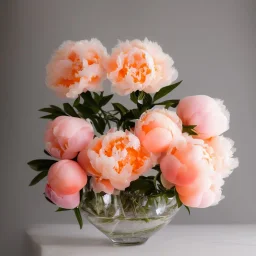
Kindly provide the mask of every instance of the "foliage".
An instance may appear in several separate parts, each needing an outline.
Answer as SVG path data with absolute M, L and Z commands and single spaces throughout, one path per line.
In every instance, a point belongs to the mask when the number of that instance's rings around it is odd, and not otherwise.
M 29 167 L 35 171 L 39 172 L 40 173 L 36 175 L 34 179 L 30 182 L 29 186 L 32 186 L 36 184 L 46 177 L 48 175 L 48 171 L 52 164 L 56 163 L 57 162 L 56 160 L 46 159 L 35 159 L 37 160 L 33 160 L 29 162 L 28 163 Z
M 159 102 L 161 98 L 167 95 L 183 82 L 181 81 L 174 84 L 164 87 L 152 96 L 142 91 L 137 91 L 130 94 L 130 100 L 137 106 L 130 110 L 120 103 L 112 103 L 113 110 L 104 110 L 104 106 L 112 99 L 113 95 L 111 94 L 105 96 L 103 92 L 99 94 L 90 92 L 82 93 L 74 102 L 72 107 L 69 103 L 64 103 L 62 108 L 51 104 L 50 107 L 40 109 L 39 111 L 47 113 L 47 115 L 42 116 L 43 119 L 50 119 L 52 120 L 59 116 L 67 116 L 78 117 L 91 120 L 92 123 L 95 129 L 99 134 L 104 134 L 105 129 L 111 127 L 112 122 L 118 129 L 129 130 L 134 127 L 136 118 L 137 119 L 147 110 L 155 106 L 159 105 L 163 106 L 167 109 L 171 107 L 175 108 L 180 101 L 176 99 Z
M 80 210 L 77 206 L 77 208 L 73 209 L 74 212 L 77 220 L 79 224 L 81 230 L 83 226 L 83 221 Z
M 196 131 L 193 129 L 197 126 L 195 125 L 183 125 L 183 129 L 182 132 L 184 133 L 188 133 L 190 135 L 197 135 Z
M 52 164 L 56 163 L 57 162 L 56 160 L 46 159 L 36 159 L 38 160 L 33 160 L 27 163 L 30 167 L 32 169 L 36 171 L 40 171 L 38 172 L 44 171 L 48 171 Z

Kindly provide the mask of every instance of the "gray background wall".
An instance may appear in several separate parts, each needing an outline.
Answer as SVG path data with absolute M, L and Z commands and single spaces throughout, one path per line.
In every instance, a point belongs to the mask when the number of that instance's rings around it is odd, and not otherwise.
M 44 184 L 29 188 L 28 184 L 35 173 L 26 166 L 26 161 L 43 156 L 43 134 L 46 122 L 39 119 L 38 109 L 47 105 L 62 103 L 44 86 L 45 66 L 53 50 L 63 41 L 67 39 L 77 40 L 98 37 L 109 50 L 115 45 L 118 39 L 148 38 L 157 41 L 174 59 L 179 72 L 179 78 L 184 80 L 183 85 L 172 94 L 174 98 L 197 94 L 205 94 L 223 99 L 231 113 L 231 129 L 226 135 L 234 139 L 238 148 L 237 155 L 240 159 L 240 166 L 226 182 L 224 189 L 226 199 L 216 207 L 202 210 L 193 209 L 190 217 L 185 210 L 181 211 L 172 223 L 177 224 L 256 223 L 255 190 L 254 186 L 256 177 L 255 164 L 256 124 L 255 120 L 256 72 L 256 18 L 256 1 L 252 0 L 192 0 L 101 0 L 86 1 L 44 0 L 9 0 L 0 2 L 1 36 L 1 89 L 0 94 L 1 150 L 0 193 L 1 199 L 0 220 L 1 246 L 0 252 L 9 251 L 8 255 L 20 255 L 24 244 L 24 229 L 36 223 L 72 223 L 76 221 L 71 213 L 55 213 L 53 208 L 42 196 Z M 128 99 L 115 97 L 128 103 Z

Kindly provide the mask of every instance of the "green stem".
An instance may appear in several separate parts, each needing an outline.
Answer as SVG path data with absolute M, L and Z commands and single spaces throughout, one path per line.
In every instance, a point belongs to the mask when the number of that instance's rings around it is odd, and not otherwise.
M 156 190 L 158 190 L 157 183 L 158 179 L 159 180 L 161 174 L 159 171 L 156 176 L 155 174 L 154 181 L 154 185 Z
M 111 125 L 109 121 L 108 117 L 106 113 L 103 109 L 101 109 L 101 113 L 102 113 L 107 123 L 109 130 L 111 127 Z

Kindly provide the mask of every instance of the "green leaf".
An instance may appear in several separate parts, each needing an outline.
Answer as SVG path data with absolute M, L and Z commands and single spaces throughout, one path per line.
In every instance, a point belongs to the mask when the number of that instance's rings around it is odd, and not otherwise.
M 38 110 L 42 112 L 51 113 L 47 115 L 40 117 L 43 119 L 52 119 L 52 120 L 59 116 L 66 116 L 67 114 L 60 108 L 54 105 L 50 105 L 50 107 L 48 108 L 43 108 Z
M 88 119 L 86 118 L 91 118 L 92 116 L 93 114 L 94 116 L 94 111 L 90 108 L 84 105 L 80 104 L 79 104 L 75 107 L 79 112 L 79 113 L 83 118 Z
M 106 124 L 105 119 L 104 119 L 101 117 L 95 116 L 95 118 L 97 121 L 98 125 L 100 128 L 100 133 L 103 134 L 105 130 L 106 126 Z
M 113 95 L 114 94 L 109 94 L 111 95 L 104 96 L 99 102 L 100 107 L 104 106 L 112 99 Z
M 53 114 L 57 112 L 60 112 L 55 110 L 56 109 L 50 108 L 41 108 L 43 109 L 39 109 L 38 111 L 43 112 L 45 112 Z M 62 113 L 61 111 L 60 113 Z
M 135 92 L 132 92 L 130 95 L 130 97 L 131 101 L 135 103 L 136 105 L 138 103 L 138 99 Z
M 83 222 L 80 210 L 79 208 L 77 208 L 73 209 L 74 212 L 80 227 L 81 230 L 83 226 Z
M 122 121 L 126 121 L 125 122 L 130 120 L 139 119 L 140 115 L 141 115 L 140 110 L 136 109 L 132 109 L 130 110 L 122 117 Z
M 175 196 L 175 193 L 173 189 L 166 191 L 165 193 L 168 198 L 171 198 Z
M 146 106 L 147 109 L 150 109 L 152 106 L 151 107 L 152 103 L 152 98 L 150 94 L 146 93 L 145 92 L 145 96 L 143 100 L 143 105 Z
M 62 112 L 64 115 L 65 113 L 60 107 L 53 105 L 51 105 L 49 106 L 59 112 Z
M 190 216 L 190 213 L 191 215 L 190 208 L 188 206 L 184 205 L 184 206 L 188 212 Z
M 89 108 L 93 110 L 94 113 L 98 113 L 99 109 L 100 110 L 99 106 L 95 100 L 93 98 L 90 92 L 88 90 L 86 93 L 82 93 L 81 96 L 82 97 L 84 101 L 83 105 L 84 105 Z
M 32 186 L 38 183 L 39 182 L 48 175 L 48 172 L 46 171 L 42 171 L 44 172 L 40 172 L 30 183 L 29 186 Z
M 188 132 L 188 134 L 193 136 L 194 134 L 194 136 L 199 134 L 195 133 L 197 132 L 190 130 L 192 131 Z
M 53 157 L 45 150 L 44 149 L 44 153 L 47 155 Z
M 80 102 L 80 97 L 79 95 L 75 101 L 74 100 L 73 107 L 74 107 L 78 106 Z
M 183 125 L 183 128 L 193 129 L 198 125 Z
M 107 116 L 108 120 L 116 123 L 120 120 L 118 118 L 110 114 L 110 115 Z
M 49 113 L 57 117 L 60 116 L 66 115 L 66 113 L 60 108 L 56 106 L 52 105 L 49 106 L 51 107 L 39 109 L 39 111 Z
M 99 104 L 99 103 L 102 98 L 103 97 L 95 92 L 93 92 L 95 102 L 98 104 Z
M 138 101 L 143 101 L 143 100 L 145 96 L 145 95 L 144 91 L 141 91 L 138 96 L 137 101 L 140 102 Z
M 106 127 L 105 121 L 100 117 L 93 115 L 95 116 L 92 116 L 89 118 L 92 122 L 94 127 L 98 133 L 103 134 L 105 130 L 105 125 Z
M 145 179 L 154 180 L 155 178 L 156 177 L 152 175 L 150 176 L 141 176 L 138 178 L 142 179 Z
M 128 111 L 128 109 L 121 104 L 119 103 L 112 103 L 113 106 L 115 110 L 116 110 L 122 115 L 120 116 L 124 116 Z
M 48 171 L 51 166 L 58 161 L 54 160 L 46 159 L 36 159 L 38 160 L 33 160 L 27 163 L 30 167 L 32 169 L 36 171 Z
M 161 172 L 160 165 L 159 164 L 155 166 L 151 169 L 157 170 L 155 171 Z
M 65 112 L 69 115 L 73 117 L 80 117 L 76 112 L 72 106 L 68 103 L 64 103 L 63 105 Z
M 130 185 L 125 191 L 134 192 L 132 193 L 136 192 L 140 194 L 147 195 L 148 195 L 154 191 L 155 190 L 154 181 L 154 180 L 142 178 L 140 178 L 136 180 L 131 182 Z
M 170 93 L 173 90 L 178 86 L 181 84 L 182 80 L 181 81 L 174 84 L 172 84 L 168 86 L 164 87 L 157 92 L 154 96 L 153 100 L 154 102 Z
M 158 190 L 157 180 L 158 182 L 160 179 L 161 174 L 159 171 L 159 174 L 158 172 L 156 176 L 155 174 L 154 181 L 153 179 L 155 189 Z
M 179 209 L 183 204 L 180 199 L 179 196 L 179 195 L 176 190 L 175 188 L 174 192 L 175 190 L 175 195 L 178 207 Z
M 165 105 L 166 108 L 173 107 L 173 108 L 177 107 L 178 103 L 179 105 L 179 100 L 168 100 L 161 102 L 153 104 L 155 105 Z
M 123 130 L 132 130 L 130 129 L 135 127 L 135 122 L 129 121 L 125 121 L 123 124 Z
M 54 205 L 55 205 L 48 197 L 47 198 L 44 192 L 45 199 L 50 203 Z
M 80 191 L 80 202 L 83 198 L 83 193 L 84 193 L 82 188 Z
M 54 212 L 61 212 L 66 211 L 70 211 L 72 209 L 65 209 L 60 207 Z
M 182 132 L 184 133 L 188 133 L 190 135 L 197 135 L 196 131 L 193 129 L 197 126 L 195 125 L 186 125 L 188 126 L 184 125 L 183 126 Z
M 60 115 L 56 115 L 56 114 L 45 115 L 45 116 L 40 117 L 41 119 L 50 119 L 50 120 L 53 120 L 59 116 L 60 116 Z M 62 114 L 61 115 L 62 115 Z
M 98 123 L 101 128 L 102 133 L 104 133 L 106 126 L 105 119 L 99 117 L 98 119 Z
M 134 119 L 139 119 L 141 115 L 140 111 L 137 109 L 132 109 L 131 112 L 133 113 Z

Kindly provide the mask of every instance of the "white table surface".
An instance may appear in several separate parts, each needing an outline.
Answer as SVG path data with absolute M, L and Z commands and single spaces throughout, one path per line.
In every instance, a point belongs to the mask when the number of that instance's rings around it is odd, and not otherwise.
M 77 225 L 42 225 L 29 229 L 27 233 L 31 239 L 31 245 L 33 248 L 35 256 L 84 256 L 89 255 L 102 256 L 129 256 L 143 255 L 166 256 L 198 256 L 202 255 L 207 256 L 256 256 L 256 225 L 219 225 L 183 226 L 169 225 L 154 235 L 143 245 L 123 247 L 113 246 L 111 242 L 101 233 L 96 228 L 86 223 L 81 231 Z

